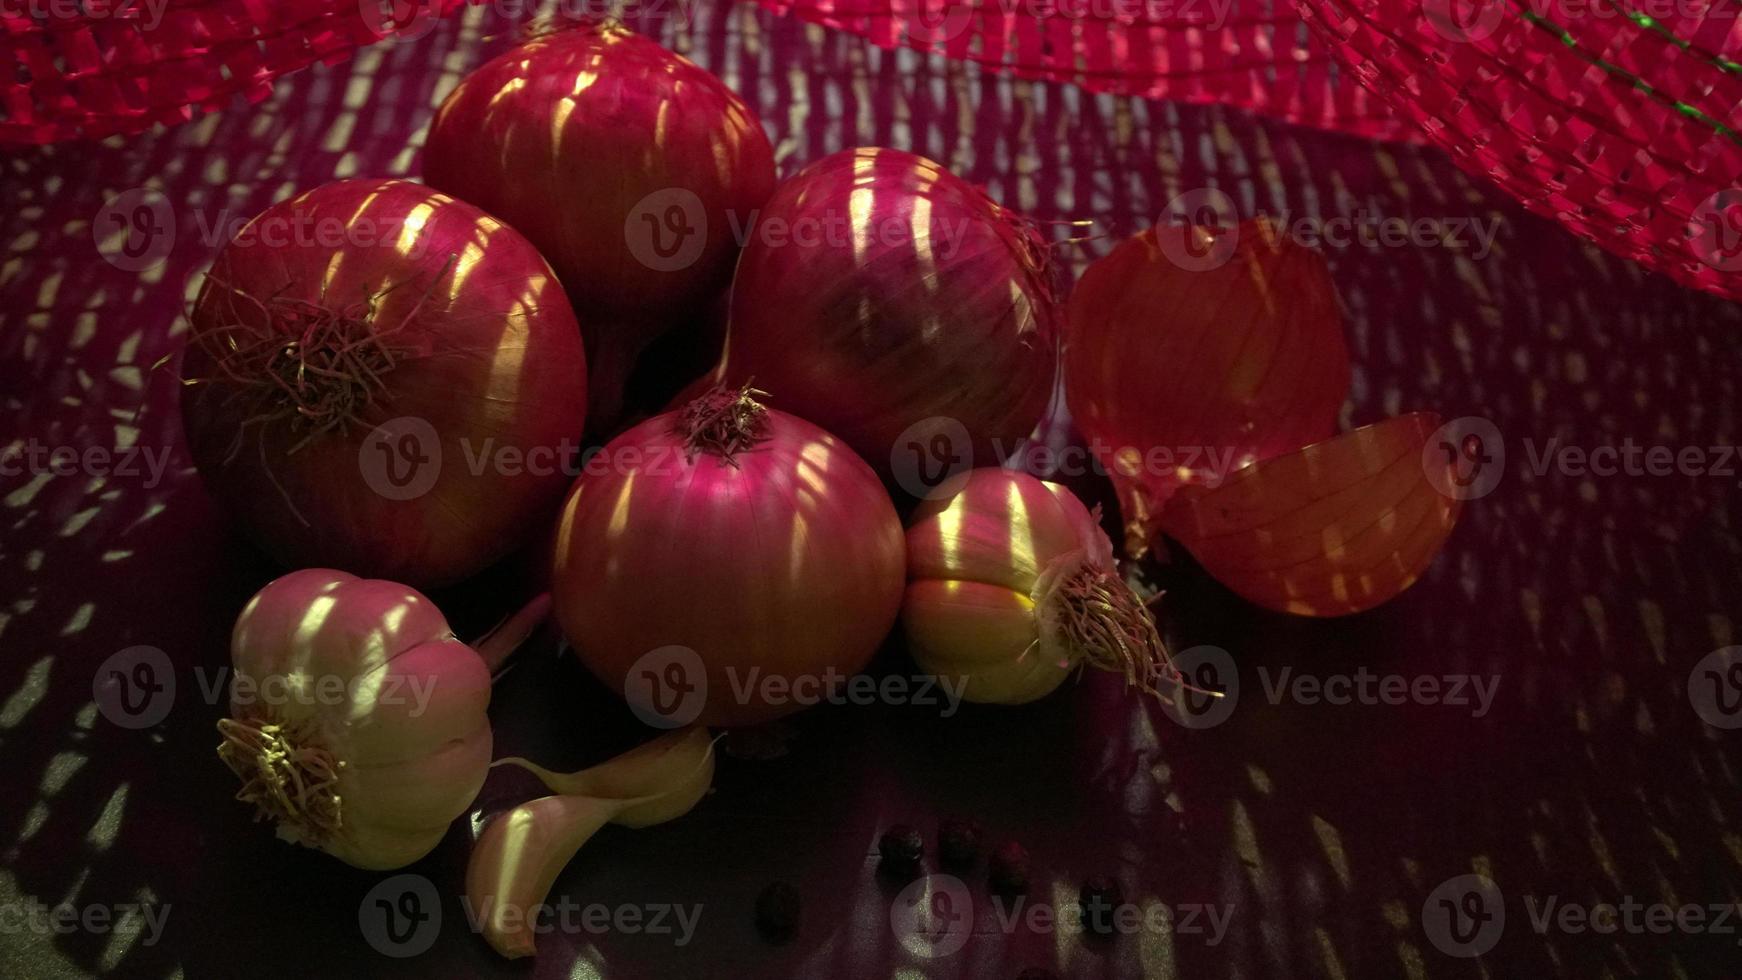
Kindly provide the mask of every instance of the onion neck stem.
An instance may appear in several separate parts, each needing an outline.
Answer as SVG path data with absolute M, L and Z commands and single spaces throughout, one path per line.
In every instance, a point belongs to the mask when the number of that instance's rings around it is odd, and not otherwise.
M 755 399 L 768 396 L 748 382 L 736 389 L 721 384 L 692 401 L 680 411 L 674 431 L 685 443 L 686 458 L 693 460 L 697 454 L 710 454 L 733 466 L 737 465 L 736 454 L 753 448 L 768 438 L 768 409 Z
M 221 759 L 243 782 L 235 799 L 256 806 L 256 819 L 271 819 L 278 822 L 281 832 L 299 842 L 317 846 L 342 827 L 342 801 L 335 788 L 344 764 L 304 726 L 288 726 L 265 720 L 224 718 L 216 725 L 224 740 L 217 750 Z

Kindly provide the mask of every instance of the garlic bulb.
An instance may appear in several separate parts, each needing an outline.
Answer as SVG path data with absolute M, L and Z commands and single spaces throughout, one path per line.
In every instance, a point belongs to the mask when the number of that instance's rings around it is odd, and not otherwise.
M 219 722 L 220 756 L 243 783 L 237 799 L 257 807 L 257 818 L 275 820 L 280 838 L 325 851 L 360 869 L 390 869 L 409 864 L 431 851 L 480 790 L 490 763 L 492 732 L 486 715 L 492 678 L 478 652 L 456 638 L 441 612 L 426 597 L 404 586 L 327 569 L 307 569 L 283 576 L 264 587 L 244 608 L 233 632 L 230 717 Z
M 963 698 L 972 702 L 1018 704 L 1035 700 L 1053 691 L 1081 663 L 1126 674 L 1128 681 L 1154 694 L 1161 680 L 1177 680 L 1147 608 L 1118 574 L 1111 544 L 1094 517 L 1068 489 L 1019 472 L 977 468 L 948 483 L 916 509 L 907 531 L 908 579 L 901 619 L 914 660 L 927 672 L 965 681 Z

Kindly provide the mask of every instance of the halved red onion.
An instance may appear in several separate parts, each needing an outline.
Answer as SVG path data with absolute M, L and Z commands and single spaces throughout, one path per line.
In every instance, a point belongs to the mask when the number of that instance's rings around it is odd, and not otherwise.
M 1351 371 L 1336 294 L 1322 255 L 1285 237 L 1262 218 L 1220 232 L 1198 225 L 1145 230 L 1088 267 L 1070 297 L 1064 355 L 1067 400 L 1074 419 L 1114 483 L 1127 527 L 1127 552 L 1139 555 L 1157 531 L 1156 516 L 1180 487 L 1213 481 L 1242 466 L 1330 436 L 1347 393 Z
M 1360 612 L 1387 601 L 1414 583 L 1444 544 L 1461 511 L 1462 497 L 1444 490 L 1455 485 L 1451 454 L 1436 454 L 1429 442 L 1440 428 L 1439 416 L 1421 411 L 1366 426 L 1294 452 L 1255 462 L 1217 486 L 1183 485 L 1160 513 L 1160 527 L 1190 551 L 1213 577 L 1252 602 L 1277 611 L 1316 616 L 1332 616 Z

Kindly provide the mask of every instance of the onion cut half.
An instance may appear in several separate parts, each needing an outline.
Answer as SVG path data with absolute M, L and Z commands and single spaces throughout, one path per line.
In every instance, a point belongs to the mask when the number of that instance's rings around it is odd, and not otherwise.
M 1359 428 L 1305 448 L 1244 467 L 1219 486 L 1186 486 L 1173 496 L 1160 516 L 1160 525 L 1199 560 L 1210 574 L 1246 599 L 1272 610 L 1312 616 L 1336 616 L 1364 611 L 1389 600 L 1414 583 L 1444 544 L 1461 511 L 1462 499 L 1440 491 L 1454 478 L 1450 461 L 1444 474 L 1432 472 L 1437 456 L 1426 451 L 1441 422 L 1436 414 L 1420 411 Z
M 1158 529 L 1155 517 L 1181 486 L 1217 483 L 1239 467 L 1330 437 L 1350 384 L 1351 368 L 1335 291 L 1322 255 L 1287 238 L 1262 218 L 1219 232 L 1199 225 L 1145 230 L 1087 268 L 1070 297 L 1064 360 L 1067 397 L 1073 417 L 1115 485 L 1127 527 L 1127 553 L 1140 556 Z

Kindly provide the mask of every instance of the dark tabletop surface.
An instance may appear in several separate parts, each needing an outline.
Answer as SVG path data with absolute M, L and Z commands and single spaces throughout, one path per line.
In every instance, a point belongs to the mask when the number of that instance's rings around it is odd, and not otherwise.
M 507 22 L 484 10 L 288 79 L 265 101 L 136 138 L 8 152 L 0 165 L 0 446 L 138 447 L 137 468 L 0 475 L 0 916 L 0 975 L 233 977 L 384 976 L 1005 978 L 1033 965 L 1084 977 L 1735 976 L 1742 914 L 1721 927 L 1602 932 L 1535 920 L 1547 905 L 1735 905 L 1742 896 L 1742 730 L 1742 689 L 1705 657 L 1733 643 L 1742 599 L 1738 473 L 1595 475 L 1537 462 L 1547 445 L 1702 447 L 1714 471 L 1736 439 L 1742 308 L 1654 277 L 1529 216 L 1431 150 L 1326 135 L 1225 110 L 1132 101 L 1000 78 L 736 7 L 705 5 L 662 37 L 745 93 L 776 140 L 782 173 L 845 145 L 884 144 L 924 152 L 1041 220 L 1094 219 L 1113 236 L 1136 232 L 1181 191 L 1215 185 L 1247 214 L 1478 222 L 1496 231 L 1492 246 L 1328 247 L 1356 365 L 1346 425 L 1422 408 L 1492 420 L 1507 450 L 1499 485 L 1467 506 L 1449 545 L 1413 590 L 1370 614 L 1320 622 L 1257 611 L 1184 562 L 1160 571 L 1163 628 L 1176 649 L 1213 643 L 1238 662 L 1240 702 L 1221 725 L 1189 731 L 1100 675 L 1023 709 L 829 705 L 792 718 L 780 759 L 722 758 L 712 794 L 687 817 L 655 829 L 601 831 L 559 878 L 552 899 L 617 908 L 699 907 L 694 934 L 580 926 L 543 936 L 536 963 L 501 961 L 467 926 L 458 898 L 469 841 L 483 817 L 534 794 L 529 778 L 499 770 L 438 851 L 408 869 L 445 897 L 431 948 L 406 959 L 369 919 L 372 890 L 391 880 L 279 842 L 248 819 L 214 750 L 221 697 L 208 695 L 240 604 L 276 571 L 223 521 L 182 451 L 173 369 L 152 367 L 180 344 L 179 312 L 222 227 L 289 191 L 347 175 L 413 175 L 432 109 L 460 75 L 506 44 Z M 979 870 L 962 875 L 960 926 L 904 939 L 890 921 L 903 887 L 874 874 L 877 834 L 894 821 L 930 829 L 946 813 L 968 814 L 1033 853 L 1032 903 L 1068 903 L 1085 877 L 1105 873 L 1162 923 L 1104 942 L 999 916 Z M 491 709 L 498 749 L 569 769 L 600 760 L 650 735 L 546 633 L 498 686 Z M 141 644 L 165 651 L 175 688 L 161 721 L 143 730 L 121 726 L 93 704 L 93 682 L 112 655 Z M 133 190 L 168 209 L 177 230 L 143 271 L 102 257 L 106 203 Z M 1298 676 L 1444 678 L 1469 696 L 1334 705 L 1276 687 L 1286 669 Z M 436 597 L 464 635 L 481 630 L 524 595 L 531 556 Z M 1505 921 L 1480 958 L 1462 958 L 1440 901 L 1466 902 L 1470 873 L 1492 880 Z M 804 924 L 791 944 L 768 946 L 751 926 L 755 894 L 776 878 L 799 886 Z M 35 906 L 156 910 L 162 929 L 46 929 Z M 914 670 L 894 649 L 874 669 Z

